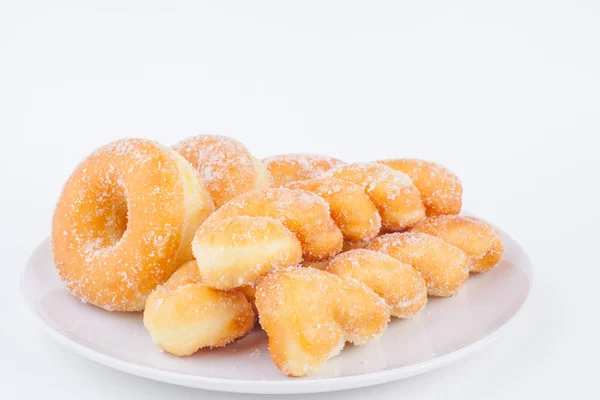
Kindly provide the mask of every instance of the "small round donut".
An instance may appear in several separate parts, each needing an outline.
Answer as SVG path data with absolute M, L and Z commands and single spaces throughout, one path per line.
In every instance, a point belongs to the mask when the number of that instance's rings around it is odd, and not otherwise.
M 400 231 L 411 227 L 425 218 L 425 209 L 418 190 L 407 175 L 382 164 L 372 163 L 353 163 L 336 167 L 325 173 L 321 177 L 334 177 L 355 183 L 362 187 L 377 208 L 381 217 L 383 228 L 387 231 Z
M 196 230 L 214 209 L 210 196 L 193 167 L 179 154 L 155 142 L 142 139 L 126 139 L 114 142 L 95 151 L 78 166 L 64 186 L 53 217 L 52 240 L 54 260 L 59 274 L 69 291 L 81 300 L 109 310 L 122 311 L 142 311 L 147 297 L 159 284 L 164 283 L 179 265 L 193 258 L 190 244 Z
M 229 202 L 211 216 L 210 221 L 241 215 L 271 217 L 278 220 L 298 238 L 302 246 L 303 256 L 306 261 L 323 261 L 331 258 L 341 251 L 343 240 L 342 233 L 331 218 L 328 204 L 320 197 L 312 193 L 302 190 L 296 190 L 285 188 L 273 188 L 249 192 L 239 196 Z
M 330 273 L 312 268 L 292 268 L 273 272 L 262 279 L 258 285 L 256 293 L 256 305 L 259 312 L 259 320 L 269 339 L 269 348 L 272 360 L 287 376 L 303 376 L 309 374 L 341 351 L 347 340 L 359 346 L 380 335 L 386 327 L 390 317 L 388 306 L 383 299 L 365 285 L 357 280 L 342 278 Z
M 340 254 L 331 260 L 326 271 L 340 276 L 352 278 L 364 283 L 386 301 L 391 311 L 391 315 L 400 318 L 410 318 L 425 307 L 427 300 L 427 285 L 419 273 L 408 264 L 403 263 L 388 255 L 374 251 L 363 249 L 357 249 Z
M 148 298 L 144 313 L 143 321 L 154 343 L 166 352 L 179 356 L 191 355 L 201 348 L 210 347 L 221 347 L 249 333 L 254 328 L 255 316 L 251 305 L 242 292 L 237 290 L 223 291 L 211 288 L 200 283 L 198 268 L 195 261 L 190 261 L 179 268 L 165 284 L 157 288 Z
M 502 238 L 494 227 L 474 217 L 469 217 L 450 215 L 430 217 L 413 228 L 414 231 L 421 232 L 437 237 L 457 247 L 466 253 L 471 258 L 471 272 L 484 272 L 494 267 L 501 259 L 504 249 Z
M 315 178 L 334 167 L 343 164 L 342 161 L 331 157 L 320 155 L 298 154 L 282 154 L 263 159 L 263 163 L 271 174 L 273 178 L 275 187 L 280 187 L 292 182 Z
M 293 189 L 305 190 L 314 193 L 324 199 L 329 205 L 331 216 L 341 231 L 345 239 L 351 241 L 362 241 L 369 240 L 376 236 L 381 229 L 381 218 L 376 207 L 360 186 L 351 182 L 335 178 L 318 178 L 289 183 L 286 187 Z
M 447 297 L 455 295 L 469 277 L 470 261 L 467 255 L 457 247 L 451 245 L 436 237 L 418 232 L 407 232 L 403 233 L 393 233 L 380 236 L 374 239 L 367 245 L 366 249 L 384 253 L 404 263 L 409 264 L 419 272 L 426 282 L 429 294 L 433 296 Z
M 217 215 L 222 208 L 218 212 L 213 214 L 198 230 L 192 243 L 192 251 L 198 263 L 202 283 L 213 288 L 225 290 L 253 284 L 262 276 L 274 269 L 278 268 L 298 265 L 302 260 L 302 249 L 299 241 L 294 234 L 279 221 L 273 218 L 267 217 L 238 216 L 223 218 Z
M 260 161 L 251 155 L 247 148 L 239 142 L 229 137 L 214 135 L 202 135 L 185 139 L 172 147 L 185 158 L 196 168 L 209 190 L 217 209 L 231 199 L 243 193 L 256 189 L 271 187 L 273 183 L 271 175 Z
M 437 215 L 456 214 L 460 213 L 462 205 L 462 195 L 463 189 L 459 178 L 451 171 L 445 167 L 439 164 L 427 161 L 416 159 L 391 159 L 378 161 L 380 163 L 407 174 L 412 180 L 414 184 L 420 192 L 426 211 L 428 217 Z

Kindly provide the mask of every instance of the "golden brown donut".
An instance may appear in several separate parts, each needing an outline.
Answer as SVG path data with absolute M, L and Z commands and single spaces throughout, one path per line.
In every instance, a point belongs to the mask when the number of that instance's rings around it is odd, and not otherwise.
M 381 164 L 373 163 L 355 163 L 339 166 L 328 171 L 321 177 L 334 177 L 355 183 L 362 187 L 377 208 L 381 217 L 383 228 L 388 231 L 397 231 L 406 229 L 425 219 L 425 210 L 419 192 L 407 175 Z
M 429 295 L 445 297 L 454 296 L 469 277 L 470 260 L 464 252 L 436 237 L 418 232 L 406 232 L 404 233 L 393 233 L 380 236 L 374 239 L 367 245 L 366 249 L 381 252 L 389 255 L 404 263 L 412 265 L 422 276 L 427 284 Z
M 427 216 L 431 216 L 449 214 L 456 214 L 460 213 L 462 205 L 462 195 L 463 189 L 459 178 L 451 171 L 445 167 L 439 164 L 427 161 L 415 159 L 391 159 L 378 161 L 380 163 L 407 174 L 411 179 L 419 191 L 426 209 Z
M 361 241 L 370 240 L 378 234 L 381 228 L 381 218 L 376 207 L 360 186 L 348 181 L 335 178 L 318 178 L 289 183 L 286 187 L 293 189 L 297 189 L 306 190 L 316 194 L 324 199 L 329 205 L 331 216 L 341 231 L 345 239 L 352 241 Z
M 70 292 L 82 300 L 108 310 L 127 311 L 142 311 L 147 297 L 159 284 L 164 283 L 180 264 L 193 258 L 190 243 L 197 228 L 214 209 L 210 196 L 193 167 L 177 153 L 152 141 L 141 139 L 127 139 L 114 142 L 95 151 L 78 166 L 64 186 L 53 217 L 52 244 L 55 263 L 60 276 Z
M 255 316 L 251 305 L 242 292 L 238 290 L 224 291 L 211 288 L 200 283 L 198 268 L 195 261 L 190 261 L 179 268 L 165 284 L 157 288 L 148 298 L 145 309 L 143 322 L 154 343 L 166 352 L 180 356 L 187 356 L 204 347 L 221 347 L 249 333 L 254 327 Z
M 320 261 L 329 259 L 341 251 L 343 240 L 341 232 L 330 216 L 329 206 L 321 197 L 303 190 L 296 190 L 285 188 L 276 188 L 253 191 L 239 196 L 229 202 L 215 213 L 209 220 L 213 221 L 241 215 L 256 216 L 268 216 L 278 220 L 298 238 L 302 246 L 303 256 L 306 261 Z
M 220 208 L 223 204 L 240 194 L 256 189 L 272 187 L 273 183 L 271 175 L 260 161 L 251 155 L 247 148 L 239 142 L 229 137 L 213 135 L 202 135 L 185 139 L 172 147 L 185 158 L 196 168 L 209 190 L 216 207 Z
M 340 254 L 331 260 L 326 271 L 337 275 L 356 279 L 365 284 L 385 300 L 391 311 L 391 315 L 401 318 L 409 318 L 424 308 L 427 301 L 427 286 L 420 274 L 408 264 L 403 263 L 394 258 L 383 253 L 364 249 L 357 249 Z
M 298 154 L 282 154 L 263 159 L 263 163 L 267 168 L 273 177 L 275 187 L 280 187 L 292 182 L 309 179 L 316 178 L 323 173 L 336 166 L 344 164 L 339 160 L 331 157 L 320 155 Z
M 309 374 L 341 351 L 346 341 L 361 345 L 380 335 L 386 327 L 390 317 L 388 306 L 379 296 L 365 285 L 353 279 L 345 279 L 330 273 L 312 268 L 292 268 L 273 272 L 262 279 L 257 288 L 256 301 L 260 322 L 269 337 L 269 348 L 271 356 L 276 366 L 289 376 L 303 376 Z
M 450 215 L 430 217 L 413 228 L 413 230 L 435 236 L 457 247 L 466 253 L 471 258 L 471 271 L 476 272 L 484 272 L 495 266 L 501 259 L 504 249 L 502 238 L 493 226 L 473 217 L 469 217 Z
M 202 282 L 211 287 L 224 290 L 253 284 L 263 275 L 276 268 L 294 266 L 302 261 L 302 247 L 296 236 L 279 221 L 269 217 L 255 217 L 242 215 L 233 217 L 218 217 L 216 212 L 198 230 L 192 244 L 192 250 L 198 262 Z

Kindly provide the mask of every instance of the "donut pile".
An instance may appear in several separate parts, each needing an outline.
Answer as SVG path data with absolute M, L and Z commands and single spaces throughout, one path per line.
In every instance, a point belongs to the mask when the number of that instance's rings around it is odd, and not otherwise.
M 436 163 L 413 159 L 384 160 L 371 163 L 346 163 L 330 157 L 294 154 L 274 156 L 261 161 L 252 156 L 244 145 L 228 137 L 205 135 L 187 139 L 170 148 L 145 139 L 123 139 L 96 150 L 77 167 L 63 188 L 53 219 L 52 244 L 56 268 L 67 289 L 80 300 L 111 311 L 144 311 L 144 324 L 155 344 L 165 351 L 178 356 L 190 355 L 201 348 L 224 346 L 254 330 L 257 320 L 269 339 L 269 350 L 274 363 L 288 376 L 306 376 L 341 351 L 347 341 L 361 346 L 382 333 L 392 317 L 410 318 L 425 307 L 428 296 L 454 296 L 472 273 L 483 273 L 496 265 L 502 257 L 503 243 L 497 231 L 487 223 L 471 217 L 459 216 L 462 204 L 462 185 L 454 173 Z

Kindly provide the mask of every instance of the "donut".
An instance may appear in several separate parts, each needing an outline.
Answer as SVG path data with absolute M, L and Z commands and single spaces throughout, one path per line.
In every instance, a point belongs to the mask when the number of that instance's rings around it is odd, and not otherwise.
M 302 248 L 300 242 L 293 233 L 278 220 L 268 217 L 255 217 L 242 215 L 234 217 L 219 218 L 215 217 L 222 207 L 199 228 L 192 242 L 192 250 L 198 262 L 202 282 L 210 287 L 225 290 L 248 285 L 253 285 L 259 278 L 273 269 L 298 265 L 302 260 Z
M 424 279 L 427 285 L 428 294 L 434 296 L 447 297 L 455 295 L 469 277 L 470 261 L 467 255 L 460 249 L 436 237 L 418 232 L 405 232 L 387 234 L 374 238 L 365 248 L 384 253 L 404 263 L 409 264 L 419 272 Z
M 67 289 L 74 295 L 83 301 L 108 310 L 123 311 L 141 311 L 149 294 L 159 285 L 165 282 L 181 264 L 193 258 L 190 244 L 196 230 L 214 209 L 210 196 L 193 167 L 177 153 L 152 141 L 141 139 L 123 139 L 99 148 L 79 164 L 64 186 L 54 213 L 52 227 L 52 248 L 56 268 Z
M 273 183 L 272 177 L 260 160 L 253 157 L 245 146 L 239 142 L 229 137 L 214 135 L 201 135 L 186 139 L 174 145 L 173 148 L 192 164 L 200 174 L 201 178 L 208 188 L 217 209 L 231 199 L 243 193 L 256 189 L 271 187 Z
M 341 251 L 343 240 L 342 233 L 331 218 L 328 204 L 320 197 L 307 191 L 284 188 L 273 188 L 254 191 L 239 196 L 229 202 L 210 217 L 211 221 L 243 215 L 252 216 L 265 216 L 277 219 L 298 238 L 302 246 L 303 258 L 307 261 L 321 261 L 329 259 Z
M 502 238 L 493 226 L 473 217 L 469 217 L 450 215 L 446 215 L 428 218 L 413 228 L 414 231 L 421 232 L 437 237 L 457 247 L 466 253 L 469 257 L 471 261 L 471 272 L 484 272 L 494 267 L 501 259 L 504 249 Z
M 159 347 L 168 353 L 180 356 L 190 355 L 204 347 L 222 347 L 234 340 L 243 337 L 254 328 L 255 316 L 250 303 L 240 290 L 222 291 L 201 284 L 196 261 L 190 261 L 178 269 L 167 282 L 151 293 L 147 300 L 143 318 L 144 325 L 150 334 L 152 341 Z
M 439 164 L 427 161 L 415 159 L 391 159 L 378 161 L 380 163 L 407 174 L 412 180 L 414 184 L 420 192 L 426 211 L 428 217 L 437 215 L 456 214 L 460 213 L 462 205 L 462 195 L 463 189 L 459 178 L 451 171 L 445 167 Z
M 263 163 L 271 174 L 273 178 L 275 187 L 280 187 L 292 182 L 315 178 L 334 167 L 343 164 L 342 161 L 331 157 L 320 155 L 298 154 L 282 154 L 263 159 Z
M 390 317 L 388 306 L 383 299 L 365 285 L 357 280 L 343 278 L 327 272 L 312 268 L 291 268 L 273 272 L 264 277 L 257 286 L 256 297 L 256 305 L 259 312 L 259 320 L 269 339 L 269 351 L 276 366 L 288 376 L 304 376 L 312 372 L 341 351 L 347 340 L 359 346 L 380 335 L 386 327 Z
M 381 228 L 381 218 L 376 207 L 360 186 L 354 183 L 335 178 L 318 178 L 289 183 L 286 187 L 293 189 L 297 189 L 309 191 L 316 194 L 325 200 L 329 205 L 331 216 L 341 231 L 345 239 L 351 241 L 361 241 L 370 240 L 378 234 Z
M 378 210 L 381 217 L 382 227 L 387 231 L 400 231 L 411 227 L 425 218 L 425 209 L 418 190 L 407 175 L 382 164 L 372 163 L 353 163 L 336 167 L 323 174 L 321 177 L 334 177 L 355 183 L 362 187 Z
M 420 274 L 408 264 L 403 263 L 392 257 L 375 251 L 363 249 L 357 249 L 340 254 L 331 260 L 326 271 L 339 276 L 353 278 L 365 284 L 385 300 L 391 310 L 391 315 L 400 318 L 409 318 L 424 308 L 427 301 L 427 286 Z

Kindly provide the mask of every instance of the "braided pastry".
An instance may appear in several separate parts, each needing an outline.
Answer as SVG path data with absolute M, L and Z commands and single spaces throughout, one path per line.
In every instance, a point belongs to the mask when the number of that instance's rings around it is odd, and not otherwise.
M 428 216 L 460 213 L 462 205 L 462 195 L 463 189 L 460 180 L 453 172 L 441 165 L 436 163 L 415 159 L 392 159 L 377 161 L 380 163 L 402 172 L 409 176 L 420 193 Z
M 448 297 L 456 294 L 461 286 L 466 282 L 469 276 L 470 261 L 466 254 L 458 248 L 436 237 L 418 232 L 406 232 L 385 234 L 374 239 L 367 245 L 365 249 L 381 252 L 389 255 L 404 263 L 410 264 L 421 274 L 425 281 L 430 295 L 435 296 Z
M 384 165 L 375 163 L 354 163 L 336 167 L 323 174 L 322 177 L 333 177 L 349 181 L 360 185 L 379 211 L 383 228 L 388 231 L 398 231 L 406 229 L 425 219 L 425 210 L 419 192 L 407 175 Z
M 310 373 L 342 350 L 346 341 L 359 345 L 365 344 L 382 333 L 388 323 L 390 316 L 388 307 L 383 299 L 365 285 L 353 279 L 345 279 L 330 273 L 311 268 L 294 268 L 272 272 L 262 279 L 257 288 L 256 301 L 260 322 L 269 337 L 269 348 L 272 360 L 288 376 L 303 376 Z
M 254 328 L 255 316 L 251 305 L 242 292 L 237 290 L 221 291 L 201 284 L 196 261 L 190 261 L 179 268 L 166 283 L 155 290 L 148 298 L 145 309 L 143 321 L 154 343 L 166 352 L 180 356 L 189 355 L 204 347 L 221 347 L 249 333 Z
M 427 301 L 427 288 L 424 280 L 419 273 L 408 264 L 403 263 L 394 258 L 383 253 L 364 249 L 357 249 L 340 254 L 331 260 L 326 271 L 337 275 L 356 279 L 364 283 L 384 299 L 391 309 L 391 315 L 401 318 L 409 318 L 424 308 Z
M 345 239 L 351 241 L 363 241 L 371 239 L 377 235 L 381 228 L 381 218 L 376 207 L 360 186 L 348 181 L 335 178 L 320 178 L 293 182 L 285 186 L 289 188 L 305 190 L 316 194 L 325 200 L 329 205 L 331 216 L 341 231 Z
M 341 251 L 343 240 L 342 234 L 329 215 L 329 208 L 326 202 L 318 196 L 309 192 L 284 188 L 252 191 L 236 197 L 210 216 L 197 232 L 192 244 L 192 250 L 198 262 L 203 282 L 215 288 L 224 289 L 253 284 L 261 276 L 273 269 L 288 266 L 294 266 L 301 262 L 303 256 L 306 261 L 321 261 L 329 259 Z
M 429 218 L 414 227 L 413 230 L 435 236 L 457 247 L 466 253 L 471 258 L 471 271 L 476 272 L 484 272 L 492 268 L 500 261 L 504 249 L 502 239 L 494 227 L 476 218 L 450 215 L 445 215 Z
M 261 162 L 251 155 L 245 146 L 232 138 L 214 135 L 201 135 L 184 140 L 174 145 L 173 149 L 177 151 L 195 167 L 209 190 L 216 208 L 221 207 L 226 202 L 240 194 L 256 189 L 271 187 L 273 183 L 272 177 Z
M 275 187 L 280 187 L 292 182 L 315 178 L 334 167 L 344 163 L 337 159 L 331 157 L 319 155 L 297 154 L 282 154 L 263 159 L 263 163 L 271 174 L 273 178 Z

